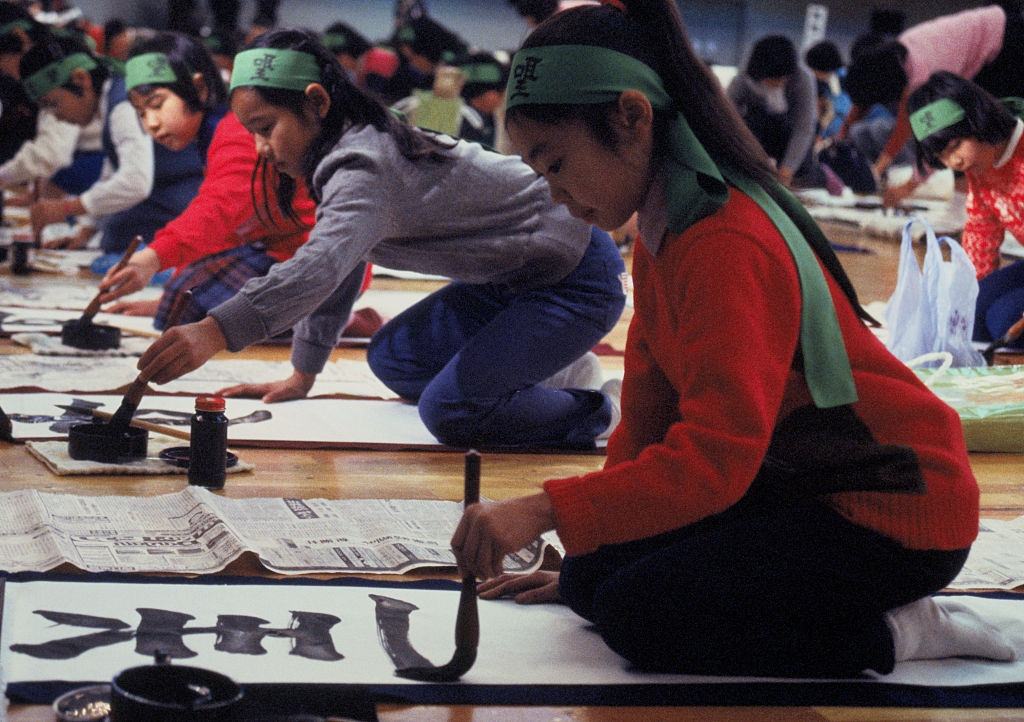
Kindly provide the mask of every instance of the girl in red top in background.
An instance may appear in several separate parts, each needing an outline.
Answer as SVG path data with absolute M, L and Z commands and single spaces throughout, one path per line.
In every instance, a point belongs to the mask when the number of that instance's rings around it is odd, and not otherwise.
M 638 210 L 641 240 L 634 255 L 635 312 L 627 342 L 620 424 L 610 438 L 605 469 L 582 476 L 548 480 L 542 493 L 467 509 L 451 541 L 461 568 L 485 579 L 483 597 L 512 593 L 536 600 L 558 596 L 595 627 L 609 646 L 638 667 L 662 672 L 847 677 L 868 669 L 887 674 L 901 660 L 962 654 L 1009 660 L 1015 652 L 994 628 L 960 606 L 927 596 L 949 584 L 963 564 L 978 528 L 978 488 L 969 465 L 958 417 L 881 345 L 863 322 L 853 289 L 820 231 L 795 199 L 774 178 L 767 159 L 690 46 L 674 0 L 620 0 L 613 6 L 568 10 L 539 25 L 516 55 L 506 95 L 509 137 L 524 159 L 548 181 L 554 198 L 601 228 L 615 228 Z M 568 551 L 559 574 L 500 577 L 502 557 L 554 527 Z
M 1008 329 L 1024 315 L 1024 262 L 1018 261 L 1000 270 L 1000 250 L 1007 229 L 1018 239 L 1024 239 L 1024 144 L 1020 143 L 1024 128 L 1024 99 L 1008 97 L 1001 102 L 975 83 L 948 72 L 932 74 L 927 82 L 908 98 L 910 121 L 915 137 L 919 164 L 950 168 L 965 173 L 968 185 L 967 218 L 960 242 L 974 264 L 979 282 L 979 293 L 976 305 L 975 340 L 987 342 L 1003 338 Z M 1019 349 L 1024 342 L 1019 341 L 1014 346 Z
M 143 302 L 122 302 L 106 310 L 148 315 L 156 311 L 154 326 L 163 330 L 168 313 L 184 290 L 193 290 L 188 306 L 182 309 L 179 325 L 202 319 L 208 310 L 234 295 L 249 278 L 264 275 L 274 263 L 288 259 L 305 240 L 314 222 L 315 206 L 301 182 L 290 185 L 293 196 L 291 204 L 280 204 L 272 196 L 278 180 L 273 169 L 264 169 L 270 178 L 256 177 L 257 155 L 253 138 L 225 106 L 226 91 L 219 72 L 202 43 L 184 34 L 166 33 L 136 45 L 126 66 L 129 99 L 139 114 L 144 129 L 158 142 L 175 151 L 205 136 L 201 149 L 207 161 L 205 175 L 197 196 L 180 215 L 157 232 L 147 248 L 134 254 L 122 270 L 107 275 L 100 284 L 104 304 L 144 288 L 161 269 L 176 268 L 157 309 Z

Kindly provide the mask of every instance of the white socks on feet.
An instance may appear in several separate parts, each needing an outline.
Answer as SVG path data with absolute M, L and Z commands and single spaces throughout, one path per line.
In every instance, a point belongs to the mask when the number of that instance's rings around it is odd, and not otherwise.
M 621 405 L 622 381 L 617 378 L 610 379 L 601 386 L 600 391 L 609 398 L 611 405 L 611 421 L 605 431 L 598 435 L 597 440 L 604 440 L 608 439 L 621 420 Z
M 556 389 L 583 389 L 596 390 L 601 387 L 603 380 L 603 374 L 598 357 L 592 352 L 589 351 L 538 385 Z
M 926 597 L 886 613 L 886 620 L 892 632 L 896 662 L 953 657 L 977 657 L 1000 661 L 1013 661 L 1017 654 L 1006 636 L 969 607 L 956 599 L 943 597 Z

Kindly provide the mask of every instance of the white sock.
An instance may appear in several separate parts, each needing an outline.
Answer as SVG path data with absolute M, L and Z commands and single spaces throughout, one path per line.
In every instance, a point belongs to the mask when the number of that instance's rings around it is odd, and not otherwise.
M 577 359 L 539 384 L 541 386 L 558 389 L 583 389 L 596 390 L 600 388 L 603 382 L 603 374 L 598 357 L 592 352 L 588 352 Z
M 977 657 L 1000 661 L 1013 661 L 1016 657 L 1015 650 L 1005 635 L 961 601 L 946 597 L 926 597 L 888 612 L 885 617 L 893 635 L 895 659 L 898 662 L 923 659 L 938 659 L 950 657 Z
M 619 378 L 612 378 L 607 381 L 601 386 L 600 391 L 609 398 L 611 405 L 611 420 L 608 427 L 598 435 L 597 440 L 604 440 L 608 439 L 621 420 L 621 404 L 622 382 Z

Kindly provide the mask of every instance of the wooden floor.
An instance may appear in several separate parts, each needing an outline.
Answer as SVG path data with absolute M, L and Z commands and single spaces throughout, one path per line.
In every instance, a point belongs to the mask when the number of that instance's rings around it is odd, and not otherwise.
M 297 451 L 245 449 L 245 458 L 256 466 L 256 473 L 231 476 L 223 493 L 231 497 L 294 495 L 308 497 L 347 498 L 390 497 L 459 500 L 462 492 L 462 455 L 432 452 Z M 784 708 L 738 707 L 710 708 L 547 707 L 381 706 L 379 717 L 390 722 L 538 722 L 544 720 L 567 722 L 631 722 L 642 719 L 675 722 L 706 720 L 774 722 L 850 721 L 1024 720 L 1024 699 L 1020 710 L 966 710 L 821 707 Z M 145 478 L 87 477 L 72 481 L 49 474 L 22 446 L 0 443 L 0 489 L 30 488 L 84 494 L 161 494 L 181 489 L 184 479 L 168 477 Z M 600 467 L 603 458 L 593 455 L 487 454 L 482 473 L 483 494 L 497 500 L 535 491 L 546 478 L 583 473 Z M 971 460 L 982 487 L 983 516 L 1013 518 L 1024 512 L 1024 455 L 977 454 Z M 898 248 L 895 243 L 863 240 L 846 236 L 832 238 L 843 243 L 858 242 L 873 253 L 845 253 L 840 256 L 865 302 L 886 299 L 894 289 Z M 14 706 L 8 718 L 17 722 L 54 719 L 50 708 Z M 287 348 L 258 347 L 239 355 L 248 358 L 287 360 Z M 253 561 L 243 558 L 227 568 L 225 574 L 269 575 Z M 607 341 L 622 349 L 629 311 Z M 621 367 L 621 357 L 601 357 L 609 368 Z M 409 287 L 401 282 L 379 282 L 376 287 Z M 337 351 L 338 357 L 359 357 L 360 351 Z M 2 340 L 0 352 L 21 353 Z

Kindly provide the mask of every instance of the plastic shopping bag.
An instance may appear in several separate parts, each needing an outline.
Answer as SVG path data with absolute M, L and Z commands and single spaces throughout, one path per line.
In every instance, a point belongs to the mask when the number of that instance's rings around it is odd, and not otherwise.
M 982 354 L 971 345 L 978 286 L 973 265 L 967 255 L 956 241 L 948 237 L 936 238 L 930 223 L 916 215 L 904 225 L 896 289 L 888 304 L 886 318 L 889 334 L 887 345 L 891 352 L 903 361 L 909 361 L 927 353 L 946 352 L 952 355 L 954 367 L 985 365 Z M 915 221 L 925 226 L 926 250 L 923 267 L 918 266 L 910 230 Z M 941 243 L 946 243 L 950 252 L 950 261 L 943 260 Z

